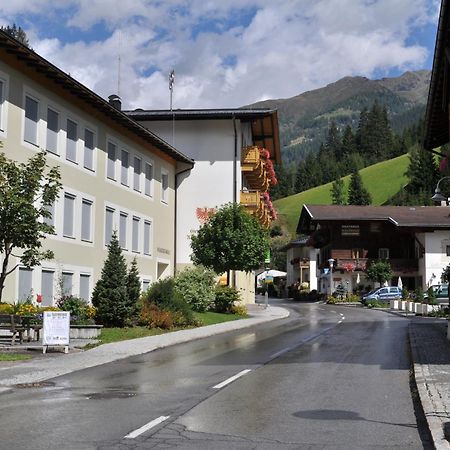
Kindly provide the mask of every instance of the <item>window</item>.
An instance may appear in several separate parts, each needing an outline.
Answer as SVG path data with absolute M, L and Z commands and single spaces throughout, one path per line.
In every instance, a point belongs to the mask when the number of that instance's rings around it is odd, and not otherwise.
M 379 222 L 371 222 L 370 224 L 370 228 L 369 228 L 371 233 L 380 233 L 382 231 L 381 228 L 381 223 Z
M 169 202 L 168 201 L 168 174 L 166 173 L 161 173 L 161 201 L 165 203 Z
M 74 212 L 75 196 L 66 193 L 64 196 L 64 206 L 63 229 L 63 235 L 66 237 L 74 237 Z
M 119 231 L 119 243 L 122 248 L 125 249 L 127 248 L 127 222 L 128 216 L 125 212 L 120 212 Z
M 5 128 L 4 124 L 3 123 L 4 117 L 4 113 L 3 108 L 4 110 L 5 90 L 5 84 L 3 80 L 0 80 L 0 130 L 4 130 Z
M 59 122 L 59 114 L 50 108 L 47 108 L 47 132 L 46 147 L 47 151 L 52 152 L 50 153 L 58 154 L 58 144 Z
M 153 167 L 151 164 L 147 163 L 145 165 L 145 195 L 150 196 L 154 195 L 153 194 L 152 190 L 153 182 Z
M 378 258 L 381 259 L 389 259 L 389 249 L 387 248 L 379 248 L 378 253 Z
M 73 121 L 67 118 L 67 134 L 66 155 L 66 159 L 73 162 L 77 163 L 77 151 L 76 151 L 78 136 L 78 124 Z
M 141 159 L 137 157 L 134 157 L 134 177 L 133 186 L 134 190 L 140 192 L 141 190 L 141 184 L 140 180 L 141 176 Z
M 69 272 L 62 272 L 62 291 L 63 296 L 67 296 L 72 294 L 73 280 L 73 273 Z
M 151 281 L 146 279 L 143 279 L 142 282 L 142 291 L 145 292 L 149 289 Z
M 85 241 L 92 241 L 91 233 L 92 203 L 90 200 L 82 199 L 81 222 L 81 239 Z
M 450 245 L 446 245 L 446 256 L 450 256 Z
M 364 258 L 364 249 L 360 248 L 355 248 L 351 250 L 352 258 L 353 259 L 359 259 Z
M 132 227 L 132 251 L 135 252 L 139 252 L 139 235 L 140 219 L 141 218 L 133 216 Z
M 49 270 L 42 270 L 41 281 L 42 306 L 51 306 L 53 303 L 53 292 L 54 272 Z
M 128 178 L 129 158 L 129 154 L 126 150 L 122 150 L 121 153 L 121 183 L 126 186 L 128 186 Z
M 38 146 L 38 102 L 30 97 L 26 95 L 25 104 L 25 114 L 24 137 L 25 141 Z
M 83 300 L 89 301 L 90 297 L 90 275 L 88 274 L 80 274 L 79 290 L 79 294 L 80 298 L 85 299 Z
M 43 219 L 43 222 L 48 225 L 53 226 L 55 225 L 55 205 L 54 203 L 51 205 L 49 205 L 44 208 L 50 212 L 51 216 L 51 217 Z
M 341 235 L 344 236 L 359 236 L 360 234 L 360 230 L 359 225 L 342 225 L 341 228 Z
M 89 170 L 94 170 L 94 134 L 91 130 L 85 129 L 84 142 L 84 167 Z
M 107 177 L 110 179 L 115 180 L 115 171 L 116 151 L 116 145 L 110 142 L 108 142 L 108 151 L 107 172 Z
M 151 222 L 147 221 L 144 221 L 144 227 L 143 248 L 144 246 L 143 251 L 145 255 L 151 255 L 150 243 L 151 241 Z
M 33 274 L 32 270 L 24 267 L 19 267 L 18 288 L 18 300 L 25 300 L 32 295 L 32 274 Z
M 113 227 L 114 209 L 106 207 L 105 218 L 105 245 L 109 244 L 111 240 L 113 231 Z

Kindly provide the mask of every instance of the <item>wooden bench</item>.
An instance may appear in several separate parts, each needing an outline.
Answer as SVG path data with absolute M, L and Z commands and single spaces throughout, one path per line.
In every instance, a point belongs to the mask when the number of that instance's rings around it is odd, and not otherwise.
M 20 325 L 26 332 L 26 336 L 28 343 L 32 340 L 39 341 L 40 337 L 40 332 L 42 328 L 42 324 L 31 323 L 37 319 L 29 316 L 16 316 L 16 321 L 20 321 Z M 31 335 L 31 331 L 33 331 L 33 339 Z
M 23 334 L 25 330 L 21 322 L 21 317 L 10 314 L 0 314 L 0 330 L 5 330 L 10 333 L 6 335 L 0 335 L 0 339 L 6 339 L 11 342 L 11 345 L 15 345 L 17 336 L 19 339 L 19 343 L 23 343 Z

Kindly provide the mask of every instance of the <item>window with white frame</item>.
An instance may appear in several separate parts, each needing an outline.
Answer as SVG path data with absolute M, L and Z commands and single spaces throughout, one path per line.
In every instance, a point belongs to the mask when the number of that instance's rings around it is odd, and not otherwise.
M 18 280 L 18 300 L 25 300 L 29 298 L 32 294 L 32 281 L 33 273 L 32 269 L 27 268 L 23 267 L 19 267 Z
M 49 306 L 53 305 L 54 287 L 54 271 L 52 270 L 43 269 L 41 275 L 41 288 L 42 302 L 42 306 Z
M 91 226 L 92 218 L 92 205 L 93 205 L 92 201 L 82 198 L 81 219 L 81 240 L 91 242 L 92 240 L 92 230 L 91 232 L 92 224 Z
M 127 186 L 128 186 L 128 179 L 129 159 L 129 152 L 123 149 L 121 151 L 121 184 Z
M 141 159 L 135 156 L 134 159 L 134 169 L 133 186 L 134 190 L 138 192 L 141 192 Z
M 86 169 L 94 171 L 94 134 L 90 129 L 85 129 L 84 138 L 84 166 Z
M 83 300 L 89 301 L 90 297 L 90 274 L 85 274 L 81 273 L 80 275 L 79 286 L 79 294 L 80 298 L 85 299 Z
M 124 212 L 120 211 L 119 228 L 119 243 L 122 248 L 123 249 L 127 249 L 127 230 L 128 214 Z
M 25 112 L 24 135 L 24 141 L 28 142 L 35 145 L 38 145 L 38 132 L 39 110 L 39 105 L 38 101 L 34 99 L 27 95 L 25 98 Z
M 52 204 L 45 207 L 45 208 L 51 215 L 51 217 L 45 218 L 43 220 L 44 223 L 50 226 L 55 226 L 55 203 Z
M 389 248 L 379 248 L 378 253 L 378 258 L 381 259 L 389 259 Z
M 116 179 L 115 171 L 116 159 L 117 147 L 114 143 L 110 142 L 108 142 L 108 150 L 107 171 L 107 178 L 114 180 Z
M 153 166 L 149 163 L 145 163 L 145 184 L 144 191 L 145 195 L 149 196 L 153 196 Z
M 46 146 L 46 150 L 54 154 L 58 154 L 58 136 L 60 127 L 59 126 L 59 113 L 50 108 L 47 108 L 47 123 Z
M 145 292 L 149 289 L 151 282 L 151 280 L 147 279 L 142 279 L 142 291 Z
M 168 203 L 168 199 L 169 177 L 168 173 L 162 171 L 161 174 L 161 201 L 165 203 Z
M 63 296 L 68 296 L 72 295 L 73 285 L 73 273 L 71 272 L 67 272 L 63 271 L 62 274 L 62 291 Z
M 76 197 L 73 195 L 65 192 L 64 197 L 64 204 L 63 227 L 63 236 L 66 237 L 74 238 L 74 211 L 75 201 Z
M 105 215 L 105 245 L 109 244 L 111 240 L 113 232 L 114 214 L 115 210 L 113 208 L 107 207 L 106 206 Z
M 152 225 L 150 221 L 146 220 L 144 221 L 143 238 L 143 253 L 146 255 L 151 255 L 151 231 Z
M 133 216 L 132 223 L 132 251 L 138 253 L 139 253 L 139 235 L 140 223 L 141 219 L 137 216 Z
M 78 130 L 78 124 L 71 119 L 67 119 L 66 142 L 66 159 L 73 162 L 77 163 L 77 152 Z

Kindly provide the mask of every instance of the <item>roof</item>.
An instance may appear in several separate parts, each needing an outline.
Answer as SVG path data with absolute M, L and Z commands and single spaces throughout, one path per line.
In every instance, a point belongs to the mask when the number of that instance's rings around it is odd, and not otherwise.
M 294 248 L 306 246 L 309 239 L 309 237 L 302 237 L 291 241 L 285 245 L 280 248 L 280 250 L 285 251 L 291 248 Z
M 449 141 L 449 114 L 448 110 L 449 98 L 449 62 L 450 54 L 448 51 L 450 44 L 450 13 L 448 0 L 442 0 L 439 20 L 437 32 L 436 42 L 431 79 L 426 112 L 424 147 L 429 150 L 443 145 Z
M 4 31 L 0 30 L 0 53 L 2 61 L 12 60 L 15 68 L 17 68 L 23 72 L 30 71 L 39 76 L 41 81 L 63 90 L 69 96 L 90 106 L 100 113 L 97 117 L 101 120 L 103 116 L 112 120 L 117 124 L 147 142 L 151 144 L 161 151 L 177 161 L 193 164 L 193 160 L 180 152 L 166 142 L 144 127 L 133 120 L 127 115 L 114 107 L 108 102 L 42 57 L 31 49 L 22 44 Z
M 418 206 L 414 207 L 406 206 L 381 206 L 331 205 L 303 205 L 297 229 L 297 233 L 311 233 L 306 228 L 310 222 L 330 222 L 373 221 L 387 221 L 400 228 L 445 229 L 450 229 L 450 207 L 436 206 Z
M 137 109 L 133 111 L 124 111 L 130 117 L 137 121 L 149 121 L 212 120 L 237 119 L 243 122 L 251 122 L 254 143 L 269 150 L 271 157 L 277 164 L 281 164 L 281 156 L 279 138 L 278 113 L 276 109 L 258 108 L 227 108 L 223 109 L 186 109 L 164 110 L 149 110 Z

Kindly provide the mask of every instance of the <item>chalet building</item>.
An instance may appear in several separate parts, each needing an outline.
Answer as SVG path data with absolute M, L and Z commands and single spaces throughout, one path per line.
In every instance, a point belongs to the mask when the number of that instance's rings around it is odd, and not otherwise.
M 277 111 L 268 109 L 246 109 L 146 111 L 140 109 L 126 112 L 130 117 L 170 143 L 196 162 L 191 171 L 182 174 L 177 178 L 176 197 L 177 248 L 176 263 L 177 270 L 192 264 L 190 257 L 191 253 L 189 235 L 198 229 L 212 211 L 228 202 L 240 202 L 268 228 L 276 216 L 268 192 L 269 187 L 276 182 L 273 165 L 281 163 Z M 246 303 L 254 302 L 254 274 L 237 273 L 236 283 Z
M 365 271 L 370 262 L 382 259 L 388 260 L 394 273 L 391 284 L 396 285 L 399 275 L 405 287 L 412 289 L 419 287 L 425 290 L 430 284 L 438 283 L 443 270 L 450 262 L 450 207 L 351 206 L 325 205 L 303 205 L 297 229 L 297 233 L 304 238 L 292 242 L 287 249 L 288 277 L 287 284 L 291 283 L 302 277 L 304 281 L 309 281 L 311 290 L 315 288 L 322 292 L 329 292 L 329 259 L 333 259 L 333 290 L 340 284 L 344 285 L 350 292 L 360 286 L 374 285 L 366 279 Z
M 5 33 L 0 31 L 0 138 L 5 156 L 23 163 L 42 149 L 47 150 L 49 166 L 60 166 L 63 188 L 52 209 L 55 234 L 47 237 L 43 247 L 54 251 L 55 260 L 43 261 L 41 266 L 29 269 L 20 267 L 8 277 L 3 299 L 10 302 L 42 294 L 44 305 L 52 305 L 61 291 L 89 300 L 95 283 L 100 276 L 113 230 L 116 230 L 128 264 L 136 256 L 144 290 L 153 281 L 174 273 L 175 260 L 176 190 L 178 173 L 183 172 L 185 177 L 194 164 L 192 160 L 143 126 L 119 110 L 120 100 L 116 97 L 111 98 L 112 104 L 104 100 L 68 75 Z

